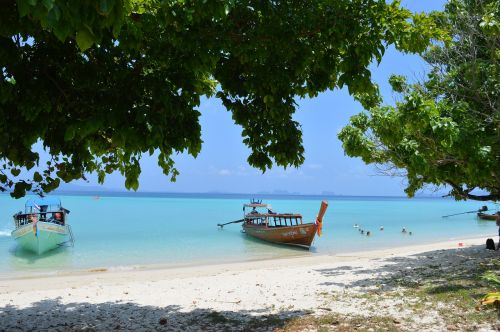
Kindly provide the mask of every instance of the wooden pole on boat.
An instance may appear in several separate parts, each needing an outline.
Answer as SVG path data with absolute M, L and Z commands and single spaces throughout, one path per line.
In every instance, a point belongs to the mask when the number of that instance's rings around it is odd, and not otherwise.
M 328 202 L 326 201 L 322 201 L 319 213 L 316 219 L 316 221 L 317 229 L 316 229 L 318 236 L 321 236 L 322 232 L 322 223 L 323 217 L 326 211 L 328 206 Z
M 224 225 L 236 223 L 240 223 L 244 221 L 246 219 L 242 219 L 234 221 L 233 221 L 222 224 L 217 224 L 217 226 L 218 226 L 222 229 Z
M 486 211 L 488 211 L 488 207 L 486 206 L 482 206 L 480 209 L 472 211 L 465 212 L 459 213 L 448 215 L 442 216 L 442 218 L 447 218 L 447 217 L 459 215 L 471 213 L 478 213 Z
M 321 222 L 323 218 L 328 206 L 328 202 L 326 201 L 322 201 L 319 213 L 317 219 L 319 219 Z

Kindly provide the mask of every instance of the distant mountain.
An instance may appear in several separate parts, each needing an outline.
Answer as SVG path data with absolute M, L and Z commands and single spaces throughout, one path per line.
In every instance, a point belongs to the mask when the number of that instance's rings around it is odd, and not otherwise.
M 115 189 L 102 186 L 82 185 L 70 184 L 64 183 L 59 186 L 59 188 L 54 191 L 55 193 L 74 192 L 121 192 L 124 190 Z

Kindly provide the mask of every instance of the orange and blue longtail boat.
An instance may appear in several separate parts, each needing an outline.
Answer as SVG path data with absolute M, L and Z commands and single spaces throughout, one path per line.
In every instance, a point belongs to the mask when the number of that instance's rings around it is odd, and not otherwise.
M 273 243 L 291 245 L 303 247 L 309 249 L 316 235 L 321 236 L 323 219 L 325 213 L 328 206 L 327 201 L 322 201 L 318 215 L 315 222 L 304 223 L 302 215 L 293 213 L 278 213 L 274 212 L 269 204 L 265 204 L 260 201 L 253 201 L 243 206 L 244 215 L 242 227 L 245 233 L 250 236 Z

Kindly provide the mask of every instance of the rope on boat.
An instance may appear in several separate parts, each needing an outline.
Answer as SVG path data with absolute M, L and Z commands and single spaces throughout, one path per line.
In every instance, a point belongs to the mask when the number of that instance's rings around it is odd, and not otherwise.
M 67 225 L 68 230 L 69 232 L 71 245 L 73 248 L 74 244 L 74 238 L 72 230 L 71 225 Z
M 65 226 L 68 228 L 69 240 L 58 244 L 60 247 L 66 246 L 70 247 L 68 246 L 74 247 L 74 242 L 75 242 L 72 230 L 70 225 L 69 224 Z
M 236 223 L 240 223 L 244 221 L 246 219 L 241 219 L 239 220 L 233 221 L 222 224 L 218 224 L 216 225 L 220 227 L 220 229 L 223 229 L 223 226 L 230 224 Z

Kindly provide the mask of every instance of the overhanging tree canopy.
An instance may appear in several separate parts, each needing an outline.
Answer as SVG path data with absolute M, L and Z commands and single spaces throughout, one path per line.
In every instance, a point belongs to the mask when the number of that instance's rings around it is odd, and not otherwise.
M 449 31 L 451 42 L 445 45 L 439 44 L 431 46 L 422 57 L 432 68 L 425 82 L 408 85 L 403 77 L 392 76 L 390 82 L 394 90 L 403 97 L 396 105 L 368 108 L 368 112 L 353 117 L 349 125 L 342 130 L 339 136 L 348 155 L 362 158 L 365 163 L 382 164 L 391 175 L 403 171 L 408 180 L 407 194 L 411 196 L 426 184 L 451 186 L 450 195 L 457 199 L 500 200 L 500 114 L 499 105 L 500 87 L 498 62 L 500 41 L 500 3 L 494 0 L 451 0 L 447 5 L 440 26 Z M 487 194 L 474 194 L 473 189 L 482 189 Z
M 304 160 L 300 125 L 291 119 L 295 109 L 294 97 L 317 96 L 320 91 L 346 86 L 353 95 L 376 93 L 368 68 L 372 61 L 380 61 L 385 49 L 392 44 L 401 51 L 416 52 L 424 50 L 431 39 L 442 35 L 432 16 L 411 13 L 400 7 L 398 0 L 390 4 L 376 0 L 270 1 L 174 0 L 166 1 L 110 0 L 69 2 L 61 0 L 18 0 L 4 4 L 0 13 L 0 147 L 0 190 L 14 189 L 13 196 L 20 197 L 28 190 L 51 191 L 61 182 L 84 178 L 86 173 L 96 172 L 101 184 L 106 174 L 118 170 L 126 177 L 126 188 L 137 189 L 141 154 L 159 151 L 158 164 L 173 180 L 178 173 L 171 158 L 173 153 L 185 151 L 196 157 L 201 148 L 198 105 L 202 96 L 217 96 L 232 115 L 235 123 L 242 126 L 243 141 L 251 150 L 248 163 L 265 171 L 274 163 L 281 166 L 299 166 Z M 32 151 L 32 145 L 39 140 L 53 158 L 45 165 L 39 165 L 39 155 Z M 33 173 L 20 171 L 36 167 Z

